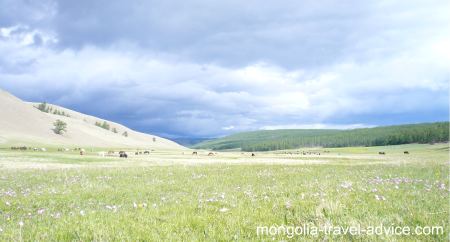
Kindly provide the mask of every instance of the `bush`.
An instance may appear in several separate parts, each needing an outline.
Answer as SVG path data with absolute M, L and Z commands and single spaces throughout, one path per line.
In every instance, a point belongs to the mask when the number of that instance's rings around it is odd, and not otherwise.
M 105 121 L 102 123 L 97 121 L 96 123 L 95 121 L 95 125 L 104 129 L 109 130 L 110 130 L 110 125 Z
M 57 120 L 53 123 L 54 127 L 53 131 L 57 134 L 62 134 L 67 131 L 66 128 L 67 128 L 67 124 L 64 122 L 58 119 L 59 120 Z
M 48 108 L 50 107 L 48 107 L 46 102 L 42 102 L 44 103 L 40 103 L 37 107 L 37 109 L 43 112 L 44 112 L 48 113 L 50 109 Z

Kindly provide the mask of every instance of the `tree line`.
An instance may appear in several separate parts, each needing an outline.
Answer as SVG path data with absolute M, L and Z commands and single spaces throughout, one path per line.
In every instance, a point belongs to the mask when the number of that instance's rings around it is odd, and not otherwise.
M 233 149 L 240 149 L 243 151 L 266 151 L 286 149 L 292 149 L 304 147 L 325 147 L 329 148 L 334 147 L 365 146 L 376 146 L 406 144 L 413 143 L 426 143 L 449 142 L 449 122 L 438 122 L 436 123 L 430 123 L 366 128 L 347 130 L 300 130 L 296 129 L 288 130 L 270 130 L 241 133 L 215 140 L 204 142 L 194 146 L 196 148 L 203 148 L 216 150 Z
M 70 117 L 71 116 L 63 111 L 58 110 L 57 108 L 52 108 L 54 107 L 50 106 L 45 102 L 42 102 L 44 103 L 41 103 L 37 106 L 35 106 L 37 109 L 43 112 L 68 117 Z

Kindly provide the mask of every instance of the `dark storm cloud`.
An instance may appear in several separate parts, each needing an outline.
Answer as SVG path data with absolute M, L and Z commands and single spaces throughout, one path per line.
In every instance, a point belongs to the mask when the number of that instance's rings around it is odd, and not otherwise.
M 314 67 L 346 58 L 347 52 L 353 50 L 355 41 L 360 41 L 359 36 L 370 34 L 369 28 L 381 28 L 374 22 L 383 16 L 373 14 L 374 3 L 355 1 L 327 1 L 323 2 L 313 1 L 285 1 L 281 4 L 276 1 L 268 1 L 264 3 L 257 1 L 124 1 L 86 1 L 58 1 L 58 13 L 55 17 L 56 28 L 62 46 L 79 48 L 87 44 L 104 46 L 113 44 L 119 41 L 130 41 L 148 49 L 175 54 L 180 58 L 208 63 L 212 62 L 234 66 L 244 65 L 258 61 L 265 61 L 288 67 Z
M 448 118 L 448 88 L 450 64 L 450 33 L 446 26 L 450 20 L 446 11 L 450 3 L 443 1 L 411 1 L 407 3 L 392 1 L 173 1 L 12 1 L 0 0 L 0 87 L 8 90 L 26 100 L 51 102 L 90 114 L 120 122 L 138 130 L 171 136 L 188 136 L 207 137 L 248 130 L 290 127 L 335 127 L 340 128 L 441 120 Z

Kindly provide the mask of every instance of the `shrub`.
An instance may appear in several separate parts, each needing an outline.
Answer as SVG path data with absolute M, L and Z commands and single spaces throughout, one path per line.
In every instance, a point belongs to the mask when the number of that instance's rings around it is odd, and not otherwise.
M 54 127 L 53 131 L 57 134 L 62 134 L 62 133 L 67 131 L 66 128 L 67 128 L 67 124 L 64 122 L 58 119 L 59 120 L 57 120 L 53 123 Z
M 46 102 L 42 102 L 44 103 L 40 103 L 37 107 L 37 109 L 43 112 L 44 112 L 48 113 L 49 111 L 49 107 L 48 107 Z

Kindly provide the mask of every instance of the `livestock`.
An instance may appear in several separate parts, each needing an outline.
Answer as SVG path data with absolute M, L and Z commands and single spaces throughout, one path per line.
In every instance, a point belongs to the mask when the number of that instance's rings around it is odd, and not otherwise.
M 128 158 L 128 156 L 126 152 L 124 151 L 120 151 L 119 154 L 120 157 L 123 158 Z

